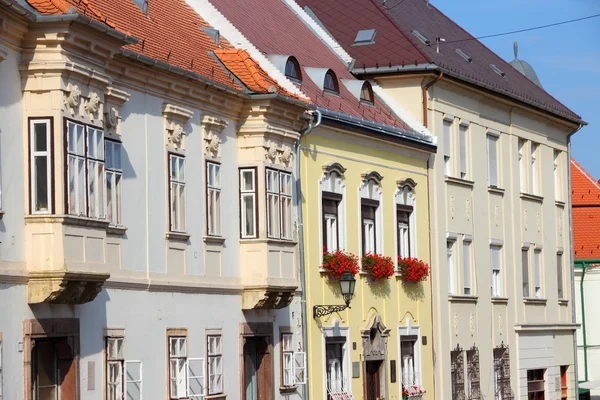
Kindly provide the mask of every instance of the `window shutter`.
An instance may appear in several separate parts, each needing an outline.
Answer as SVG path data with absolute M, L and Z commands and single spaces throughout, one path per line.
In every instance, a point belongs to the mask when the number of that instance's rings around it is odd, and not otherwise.
M 125 376 L 126 398 L 129 400 L 143 400 L 143 366 L 142 361 L 134 360 L 129 361 L 125 361 L 125 368 L 126 372 Z
M 307 383 L 306 368 L 306 352 L 294 352 L 294 360 L 293 369 L 294 385 L 301 385 Z
M 188 380 L 187 385 L 188 397 L 191 399 L 202 399 L 205 394 L 205 362 L 204 358 L 188 358 L 187 363 L 187 370 Z

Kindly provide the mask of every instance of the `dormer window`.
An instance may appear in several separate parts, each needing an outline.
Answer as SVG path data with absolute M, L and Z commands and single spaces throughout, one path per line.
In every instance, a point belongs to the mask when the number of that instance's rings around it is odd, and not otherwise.
M 286 77 L 287 77 L 294 81 L 300 82 L 302 81 L 301 70 L 298 62 L 296 58 L 292 56 L 290 56 L 287 60 L 285 67 L 285 73 Z
M 374 103 L 374 97 L 373 90 L 371 84 L 367 81 L 365 81 L 362 86 L 361 90 L 360 99 L 361 103 L 364 103 L 369 105 L 373 105 Z
M 147 14 L 148 12 L 148 0 L 133 0 L 133 1 L 140 9 L 144 14 Z
M 335 94 L 339 94 L 339 88 L 337 78 L 334 72 L 331 69 L 326 72 L 324 79 L 324 91 Z

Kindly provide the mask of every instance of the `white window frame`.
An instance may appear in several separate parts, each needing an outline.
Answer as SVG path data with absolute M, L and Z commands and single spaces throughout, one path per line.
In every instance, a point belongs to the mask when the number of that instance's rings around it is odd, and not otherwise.
M 405 384 L 404 379 L 404 366 L 401 349 L 402 336 L 416 336 L 417 338 L 413 348 L 413 367 L 414 371 L 413 382 L 408 384 L 422 385 L 422 366 L 421 341 L 420 326 L 412 326 L 412 321 L 409 317 L 407 320 L 406 326 L 399 326 L 398 345 L 398 354 L 400 377 L 400 394 L 399 398 L 401 398 L 402 391 Z
M 527 299 L 531 297 L 531 287 L 530 270 L 529 251 L 529 247 L 521 247 L 522 281 L 523 297 Z M 526 265 L 522 265 L 526 262 Z
M 143 365 L 142 361 L 138 360 L 126 360 L 125 363 L 125 391 L 127 400 L 138 400 L 143 400 Z M 138 374 L 130 372 L 136 367 L 138 371 Z M 139 397 L 136 399 L 135 394 L 137 392 L 139 392 Z M 132 389 L 137 389 L 135 391 Z
M 265 168 L 265 177 L 266 199 L 267 210 L 266 214 L 267 226 L 267 237 L 286 240 L 291 240 L 293 232 L 292 225 L 292 174 L 284 171 L 269 168 Z
M 88 208 L 87 213 L 89 218 L 106 219 L 106 194 L 105 190 L 106 186 L 105 179 L 105 142 L 104 131 L 90 126 L 86 126 L 86 137 L 87 149 L 86 153 L 87 177 L 87 200 Z
M 399 256 L 408 257 L 417 257 L 417 234 L 416 229 L 417 225 L 416 216 L 416 200 L 414 191 L 409 185 L 404 185 L 403 187 L 399 187 L 395 193 L 396 217 L 395 221 L 397 225 L 395 232 L 396 258 Z M 398 206 L 405 206 L 412 207 L 408 220 L 407 233 L 408 244 L 403 237 L 398 237 L 402 232 L 401 228 L 404 228 L 405 223 L 401 225 L 398 221 Z M 400 249 L 398 248 L 398 244 L 400 244 Z
M 122 144 L 121 142 L 105 138 L 105 176 L 106 186 L 105 190 L 107 202 L 106 205 L 106 215 L 112 226 L 122 226 L 122 189 L 123 175 L 121 155 L 122 153 Z
M 334 230 L 336 234 L 336 242 L 333 242 L 332 236 L 328 230 L 327 235 L 328 243 L 326 244 L 327 250 L 346 249 L 346 194 L 343 175 L 339 175 L 337 171 L 330 171 L 325 173 L 318 183 L 319 197 L 319 215 L 324 217 L 323 206 L 323 192 L 327 192 L 334 193 L 341 196 L 341 200 L 337 204 L 337 220 L 335 221 L 337 230 L 334 229 L 333 225 L 327 227 Z M 324 244 L 323 235 L 323 225 L 321 222 L 320 227 L 320 243 Z
M 222 219 L 221 196 L 221 191 L 222 187 L 221 180 L 221 164 L 213 161 L 207 161 L 206 164 L 206 199 L 207 233 L 210 236 L 222 236 Z
M 239 168 L 240 196 L 240 237 L 243 239 L 254 238 L 258 237 L 257 203 L 258 199 L 257 192 L 257 182 L 256 177 L 257 171 L 257 167 L 251 167 L 247 168 Z M 250 233 L 246 231 L 246 223 L 249 217 L 245 205 L 245 199 L 252 199 L 252 209 L 251 214 L 252 222 L 252 232 Z M 244 175 L 250 171 L 252 178 L 251 180 L 252 188 L 247 190 L 244 185 L 245 180 Z
M 186 232 L 186 185 L 185 181 L 186 169 L 185 156 L 173 153 L 169 153 L 169 202 L 170 224 L 170 232 Z M 174 169 L 174 161 L 175 163 L 175 172 Z
M 446 117 L 443 120 L 443 133 L 442 131 L 444 146 L 444 157 L 445 175 L 450 177 L 454 175 L 454 169 L 452 163 L 452 134 L 454 123 L 454 118 Z
M 207 374 L 208 382 L 207 387 L 208 391 L 208 395 L 216 395 L 224 393 L 223 378 L 223 363 L 222 340 L 222 335 L 215 334 L 207 335 Z
M 530 185 L 532 194 L 537 195 L 540 191 L 539 184 L 538 179 L 539 181 L 539 166 L 541 161 L 538 153 L 540 149 L 540 144 L 533 142 L 531 142 L 530 157 L 531 162 L 530 169 Z
M 553 154 L 554 179 L 555 195 L 555 201 L 562 201 L 562 181 L 561 176 L 562 178 L 562 159 L 560 150 L 554 149 Z
M 51 214 L 53 209 L 52 188 L 52 142 L 51 137 L 52 125 L 52 119 L 48 118 L 41 118 L 39 119 L 31 119 L 29 127 L 30 135 L 29 145 L 30 147 L 30 170 L 31 180 L 30 184 L 31 198 L 31 214 Z M 36 182 L 38 178 L 44 179 L 37 176 L 35 166 L 36 157 L 46 157 L 46 182 L 47 210 L 38 210 L 36 204 L 37 195 L 36 188 L 37 187 Z M 46 126 L 46 151 L 35 151 L 35 126 L 39 124 Z
M 542 249 L 536 246 L 534 249 L 533 256 L 534 280 L 534 296 L 537 298 L 543 298 L 544 294 L 543 279 L 544 279 L 543 274 L 543 269 L 542 262 L 543 264 L 542 253 Z
M 567 298 L 565 294 L 565 278 L 564 257 L 564 253 L 560 251 L 557 252 L 557 257 L 556 261 L 557 265 L 557 295 L 559 300 L 563 300 Z
M 359 232 L 361 232 L 360 250 L 361 250 L 360 254 L 367 254 L 369 249 L 374 253 L 383 254 L 384 250 L 383 247 L 382 228 L 383 224 L 382 215 L 382 204 L 383 196 L 380 184 L 371 178 L 367 180 L 364 180 L 359 188 L 359 206 L 358 210 L 359 222 Z M 365 239 L 365 249 L 363 249 L 363 237 L 365 230 L 365 225 L 371 226 L 368 222 L 365 224 L 363 220 L 363 215 L 362 211 L 363 199 L 368 200 L 377 201 L 378 205 L 375 210 L 372 229 L 373 234 L 367 238 L 374 241 L 368 243 Z
M 187 358 L 187 390 L 188 396 L 190 400 L 201 399 L 205 397 L 205 383 L 206 379 L 205 368 L 205 358 Z M 195 393 L 192 383 L 193 382 L 200 386 L 199 393 Z M 196 369 L 197 367 L 199 371 Z
M 306 373 L 307 363 L 307 358 L 305 352 L 294 352 L 293 376 L 294 380 L 294 385 L 303 385 L 307 384 L 308 377 Z
M 169 341 L 169 399 L 182 399 L 188 397 L 188 383 L 187 372 L 188 368 L 187 347 L 187 336 L 177 336 L 173 335 L 168 337 Z
M 86 216 L 88 211 L 87 202 L 86 177 L 87 175 L 87 153 L 85 149 L 87 140 L 86 128 L 84 124 L 78 123 L 67 119 L 67 158 L 66 162 L 68 195 L 67 200 L 67 213 L 73 215 L 82 216 Z M 74 148 L 71 148 L 71 135 L 72 129 L 76 129 L 74 135 L 75 141 Z M 79 128 L 81 128 L 81 144 L 82 148 L 76 148 L 79 143 L 77 136 Z M 71 186 L 71 173 L 74 177 L 73 186 Z M 71 160 L 76 168 L 72 171 Z M 82 169 L 80 176 L 78 168 Z
M 280 196 L 281 218 L 280 223 L 281 239 L 288 240 L 292 240 L 294 231 L 293 226 L 293 183 L 292 174 L 284 171 L 279 171 L 280 179 Z
M 326 233 L 327 240 L 326 247 L 327 252 L 331 253 L 339 249 L 338 243 L 338 228 L 339 230 L 338 221 L 338 216 L 331 214 L 325 213 L 324 218 Z
M 459 170 L 461 179 L 469 179 L 469 166 L 468 147 L 469 123 L 461 122 L 459 125 L 459 130 L 458 134 L 459 142 Z
M 281 347 L 282 357 L 281 355 L 282 364 L 281 369 L 282 379 L 281 379 L 283 387 L 294 387 L 294 361 L 293 338 L 293 333 L 281 333 Z
M 125 363 L 126 363 L 124 355 L 124 337 L 114 337 L 106 336 L 106 356 L 105 360 L 106 364 L 106 392 L 107 400 L 124 400 L 126 395 L 125 380 Z M 117 372 L 116 376 L 113 376 L 111 366 L 115 366 Z M 114 390 L 115 396 L 111 398 L 111 386 Z M 112 377 L 116 377 L 116 381 L 113 381 Z
M 447 238 L 447 257 L 448 279 L 448 295 L 456 295 L 456 277 L 456 251 L 455 247 L 457 242 L 456 238 Z
M 362 220 L 363 225 L 364 245 L 363 254 L 372 253 L 376 253 L 376 234 L 375 230 L 376 228 L 375 219 L 368 219 L 366 218 Z
M 488 186 L 493 187 L 500 187 L 499 171 L 499 150 L 500 134 L 489 129 L 486 138 L 487 149 L 488 169 Z
M 461 295 L 468 296 L 475 296 L 475 291 L 473 286 L 472 261 L 473 258 L 472 253 L 472 237 L 463 236 L 462 245 L 462 285 L 462 291 Z
M 526 169 L 525 157 L 524 153 L 526 140 L 518 138 L 518 159 L 519 169 L 520 189 L 521 193 L 527 193 L 527 187 L 526 176 L 527 178 Z
M 502 272 L 502 245 L 493 243 L 490 246 L 490 254 L 491 276 L 491 297 L 496 298 L 503 297 Z
M 352 394 L 351 364 L 351 359 L 350 349 L 351 341 L 349 328 L 346 326 L 340 326 L 340 322 L 339 319 L 335 318 L 331 326 L 323 327 L 322 346 L 323 352 L 322 356 L 323 374 L 323 399 L 329 399 L 328 390 L 326 356 L 326 338 L 336 336 L 345 337 L 345 341 L 342 350 L 343 354 L 341 368 L 342 366 L 342 375 L 345 379 L 342 380 L 342 388 L 345 394 L 346 393 Z

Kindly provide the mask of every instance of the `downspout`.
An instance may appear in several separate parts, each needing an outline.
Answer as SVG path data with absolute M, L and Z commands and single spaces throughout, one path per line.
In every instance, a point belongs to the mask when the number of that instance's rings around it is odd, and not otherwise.
M 299 254 L 299 266 L 301 277 L 302 292 L 301 299 L 302 326 L 303 342 L 303 351 L 307 353 L 308 347 L 308 336 L 307 317 L 308 313 L 307 304 L 306 270 L 305 266 L 303 216 L 302 205 L 301 170 L 300 144 L 302 138 L 310 134 L 312 130 L 321 124 L 322 116 L 320 110 L 315 110 L 317 119 L 315 123 L 311 117 L 306 128 L 300 131 L 300 136 L 296 142 L 295 147 L 296 171 L 296 207 L 298 215 L 298 232 Z M 304 400 L 308 400 L 310 396 L 310 392 L 308 388 L 308 379 L 306 389 Z M 309 364 L 307 361 L 306 366 L 306 376 L 309 377 Z
M 428 118 L 427 114 L 428 108 L 428 102 L 427 97 L 428 99 L 427 93 L 428 89 L 443 79 L 444 74 L 443 72 L 439 72 L 438 76 L 422 88 L 422 92 L 423 100 L 422 102 L 423 106 L 423 125 L 428 128 Z
M 588 379 L 588 356 L 587 352 L 588 348 L 587 343 L 586 322 L 585 315 L 584 285 L 584 279 L 587 269 L 587 263 L 583 261 L 582 265 L 583 269 L 582 270 L 582 275 L 580 281 L 580 292 L 581 304 L 582 326 L 583 341 L 584 359 L 584 379 L 587 383 Z

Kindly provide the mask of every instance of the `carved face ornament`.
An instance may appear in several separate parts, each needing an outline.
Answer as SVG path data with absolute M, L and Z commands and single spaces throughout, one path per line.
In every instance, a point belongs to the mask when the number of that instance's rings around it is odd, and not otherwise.
M 180 145 L 183 135 L 183 129 L 181 125 L 177 124 L 173 129 L 172 131 L 171 138 L 171 142 L 176 145 Z
M 96 113 L 98 110 L 100 102 L 100 99 L 97 93 L 93 93 L 92 92 L 88 100 L 87 107 L 88 112 L 92 113 Z
M 107 127 L 110 128 L 116 127 L 118 122 L 117 110 L 113 107 L 111 107 L 109 111 L 106 113 L 106 117 L 105 122 Z
M 81 91 L 77 85 L 73 85 L 70 90 L 68 98 L 68 103 L 70 107 L 77 107 L 80 101 Z

